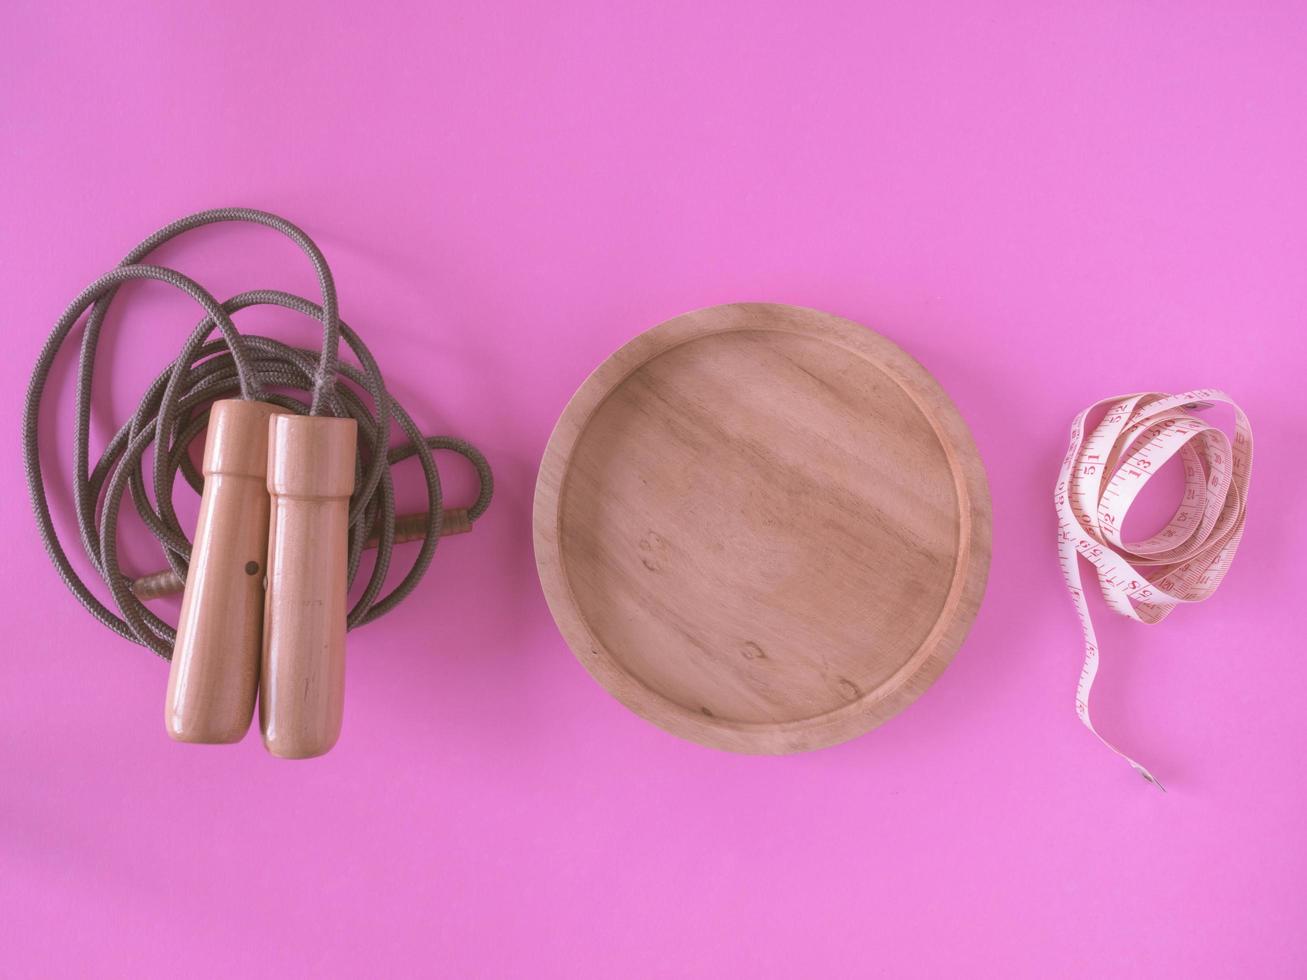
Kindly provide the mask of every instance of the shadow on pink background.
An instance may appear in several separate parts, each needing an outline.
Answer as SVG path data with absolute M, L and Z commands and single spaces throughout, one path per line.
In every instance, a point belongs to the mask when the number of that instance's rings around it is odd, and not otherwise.
M 0 281 L 5 295 L 3 597 L 7 654 L 0 660 L 0 972 L 7 976 L 1296 977 L 1305 969 L 1304 736 L 1302 448 L 1307 264 L 1306 14 L 1298 4 L 1098 4 L 1076 11 L 1035 3 L 152 4 L 18 2 L 0 11 Z M 173 745 L 160 724 L 166 665 L 100 628 L 61 587 L 33 530 L 19 463 L 20 399 L 44 336 L 67 301 L 150 231 L 183 213 L 226 203 L 270 208 L 299 223 L 321 243 L 336 273 L 344 316 L 365 335 L 396 393 L 425 428 L 475 440 L 496 467 L 498 498 L 473 535 L 445 541 L 417 597 L 350 639 L 345 736 L 330 757 L 299 765 L 271 760 L 254 734 L 236 748 Z M 988 596 L 969 639 L 939 683 L 905 714 L 856 742 L 797 758 L 740 758 L 680 742 L 630 715 L 590 680 L 559 639 L 535 582 L 529 519 L 535 467 L 557 413 L 593 365 L 637 332 L 687 309 L 743 298 L 813 305 L 869 324 L 904 346 L 941 380 L 971 424 L 992 481 L 995 538 Z M 1074 412 L 1109 394 L 1212 385 L 1227 389 L 1251 415 L 1257 441 L 1251 512 L 1241 553 L 1219 595 L 1151 630 L 1097 613 L 1106 660 L 1097 711 L 1103 730 L 1152 767 L 1172 792 L 1158 795 L 1082 730 L 1071 709 L 1081 641 L 1055 562 L 1051 490 Z M 95 440 L 105 440 L 198 318 L 195 308 L 160 288 L 135 286 L 100 369 Z M 312 294 L 309 267 L 271 232 L 240 228 L 207 230 L 162 255 L 222 296 L 261 285 Z M 71 452 L 69 360 L 50 392 L 47 465 L 66 475 Z M 309 326 L 270 313 L 237 324 L 309 342 Z M 138 572 L 156 560 L 137 537 L 125 552 Z M 448 465 L 451 497 L 468 490 L 467 473 Z

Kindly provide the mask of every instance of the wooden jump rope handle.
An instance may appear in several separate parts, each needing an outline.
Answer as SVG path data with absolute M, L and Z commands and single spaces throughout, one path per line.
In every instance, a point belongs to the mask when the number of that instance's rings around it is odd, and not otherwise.
M 164 713 L 169 736 L 183 742 L 224 743 L 240 741 L 251 721 L 258 683 L 264 597 L 264 564 L 268 542 L 269 500 L 266 483 L 270 418 L 282 410 L 259 401 L 221 400 L 212 405 L 202 467 L 205 478 L 195 536 L 171 664 Z
M 271 497 L 271 519 L 267 539 L 267 594 L 264 612 L 260 707 L 261 728 L 265 745 L 274 757 L 307 758 L 327 753 L 338 739 L 342 721 L 347 607 L 347 531 L 349 498 L 354 486 L 357 427 L 355 420 L 276 414 L 268 424 L 267 490 Z
M 130 585 L 131 591 L 143 602 L 182 593 L 184 588 L 183 580 L 169 568 L 135 578 Z M 395 521 L 395 544 L 423 540 L 430 522 L 430 514 L 424 511 L 398 516 Z M 441 513 L 440 537 L 469 533 L 473 526 L 466 508 L 445 508 Z M 366 543 L 367 548 L 376 548 L 379 536 L 373 535 Z

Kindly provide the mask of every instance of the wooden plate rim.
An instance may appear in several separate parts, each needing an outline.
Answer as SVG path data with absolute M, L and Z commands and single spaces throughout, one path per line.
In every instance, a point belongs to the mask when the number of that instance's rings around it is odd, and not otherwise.
M 917 698 L 943 672 L 967 634 L 984 594 L 991 550 L 991 504 L 984 468 L 968 427 L 947 394 L 919 363 L 890 340 L 853 321 L 809 308 L 768 303 L 737 303 L 700 309 L 672 318 L 635 337 L 599 365 L 580 386 L 562 412 L 546 446 L 539 469 L 533 505 L 533 537 L 537 569 L 548 606 L 567 645 L 589 674 L 631 711 L 678 736 L 714 748 L 747 753 L 778 754 L 821 748 L 851 739 L 883 723 Z M 636 678 L 592 634 L 573 595 L 562 560 L 559 526 L 570 457 L 588 424 L 610 394 L 646 362 L 686 342 L 737 330 L 789 331 L 823 339 L 862 357 L 897 382 L 932 425 L 953 471 L 960 512 L 958 558 L 943 612 L 921 646 L 890 678 L 853 701 L 825 714 L 786 722 L 745 723 L 703 715 L 669 699 Z

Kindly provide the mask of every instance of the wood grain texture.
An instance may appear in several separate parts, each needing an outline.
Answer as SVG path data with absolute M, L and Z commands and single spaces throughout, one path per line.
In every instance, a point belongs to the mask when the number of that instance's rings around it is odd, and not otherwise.
M 270 503 L 266 483 L 269 418 L 281 409 L 260 401 L 220 400 L 211 406 L 203 463 L 205 481 L 171 663 L 164 712 L 166 730 L 172 738 L 183 742 L 224 743 L 239 741 L 249 728 L 257 692 L 262 631 L 264 562 L 266 553 Z
M 260 715 L 263 740 L 269 752 L 281 758 L 309 758 L 329 752 L 339 737 L 343 715 L 347 594 L 347 541 L 349 497 L 354 487 L 357 425 L 353 419 L 278 415 L 270 423 L 267 483 L 272 505 L 268 544 L 268 569 L 260 695 Z
M 535 553 L 543 590 L 561 633 L 584 667 L 627 707 L 675 734 L 719 749 L 782 754 L 835 744 L 869 730 L 912 703 L 943 670 L 964 638 L 983 595 L 990 553 L 990 504 L 984 470 L 966 425 L 942 389 L 920 365 L 893 343 L 857 324 L 813 310 L 767 304 L 734 304 L 684 314 L 639 336 L 598 367 L 567 405 L 543 455 L 534 504 Z

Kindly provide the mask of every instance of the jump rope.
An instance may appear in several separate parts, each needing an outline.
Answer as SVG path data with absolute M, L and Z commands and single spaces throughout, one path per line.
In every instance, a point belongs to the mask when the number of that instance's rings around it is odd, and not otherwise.
M 320 249 L 301 229 L 277 215 L 247 208 L 223 208 L 194 213 L 159 230 L 130 251 L 119 265 L 86 287 L 62 314 L 40 353 L 28 388 L 22 429 L 26 479 L 42 542 L 65 585 L 95 618 L 121 636 L 172 660 L 179 633 L 143 602 L 186 582 L 182 621 L 191 602 L 193 546 L 178 522 L 172 499 L 178 473 L 202 496 L 208 483 L 190 457 L 190 446 L 220 411 L 257 403 L 267 408 L 246 445 L 227 445 L 227 457 L 254 471 L 260 470 L 259 450 L 269 441 L 290 454 L 281 462 L 269 458 L 269 468 L 309 464 L 349 443 L 337 489 L 346 484 L 341 550 L 346 588 L 354 586 L 365 548 L 375 547 L 375 563 L 360 596 L 338 624 L 315 622 L 313 602 L 330 607 L 336 597 L 292 594 L 304 606 L 283 624 L 297 644 L 309 646 L 380 618 L 412 593 L 430 566 L 441 534 L 466 530 L 488 509 L 493 491 L 493 475 L 483 454 L 461 438 L 423 435 L 400 403 L 388 391 L 377 362 L 360 337 L 339 316 L 334 277 Z M 118 429 L 92 467 L 90 448 L 93 374 L 106 318 L 123 284 L 141 280 L 167 283 L 194 299 L 204 313 L 175 358 L 151 383 L 129 421 Z M 244 292 L 221 302 L 185 274 L 146 261 L 157 248 L 189 231 L 221 222 L 246 222 L 274 229 L 295 243 L 315 268 L 321 303 L 268 288 Z M 75 391 L 72 499 L 85 558 L 110 592 L 116 611 L 102 602 L 76 572 L 53 526 L 39 450 L 41 400 L 56 357 L 84 317 Z M 282 515 L 282 574 L 274 576 L 275 540 L 269 540 L 269 555 L 251 554 L 236 567 L 209 569 L 209 579 L 238 589 L 237 598 L 217 586 L 209 610 L 213 621 L 240 615 L 256 618 L 266 576 L 269 590 L 316 574 L 319 534 L 326 526 L 295 501 L 313 501 L 315 490 L 283 485 L 286 499 L 272 509 Z M 272 338 L 237 331 L 232 316 L 254 306 L 282 307 L 321 322 L 323 343 L 318 351 L 293 347 Z M 122 571 L 118 553 L 119 514 L 126 495 L 160 545 L 169 570 L 135 580 Z M 242 663 L 188 664 L 192 703 L 241 674 L 239 705 L 248 727 L 253 697 L 248 649 L 239 656 L 209 653 Z M 443 491 L 432 451 L 456 452 L 473 466 L 479 483 L 476 499 L 466 510 L 442 511 Z M 415 457 L 425 480 L 426 511 L 397 518 L 391 467 Z M 337 713 L 339 694 L 310 661 L 289 671 L 309 712 Z M 420 538 L 422 543 L 400 583 L 383 595 L 397 540 Z M 236 523 L 258 522 L 260 503 L 256 502 L 227 514 Z M 392 420 L 408 441 L 389 447 Z M 339 359 L 342 338 L 361 367 Z M 224 452 L 210 431 L 205 458 Z M 231 473 L 229 482 L 258 479 L 259 472 Z M 312 658 L 314 650 L 295 650 L 290 659 Z M 232 737 L 206 738 L 201 731 L 194 741 L 233 741 Z M 239 634 L 239 621 L 216 624 Z M 296 427 L 296 417 L 325 421 Z M 264 646 L 269 643 L 269 623 L 262 624 Z M 274 678 L 263 677 L 264 699 Z M 174 663 L 169 697 L 179 672 Z M 217 539 L 231 528 L 214 528 Z M 289 392 L 308 392 L 307 401 Z

